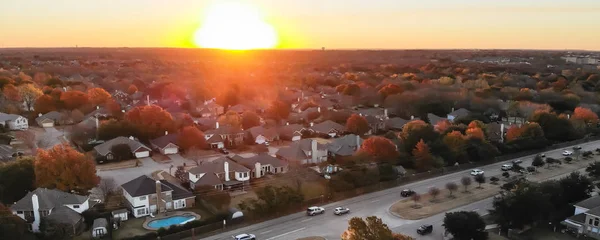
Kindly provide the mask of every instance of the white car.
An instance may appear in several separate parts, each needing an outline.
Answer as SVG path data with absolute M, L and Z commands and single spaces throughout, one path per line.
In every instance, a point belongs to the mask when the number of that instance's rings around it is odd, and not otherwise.
M 307 215 L 312 216 L 319 214 L 323 214 L 325 211 L 325 209 L 321 207 L 312 206 L 314 207 L 309 207 L 307 210 Z
M 481 175 L 485 174 L 484 173 L 484 171 L 479 169 L 473 169 L 470 174 L 474 176 Z
M 513 166 L 512 164 L 504 164 L 501 166 L 501 170 L 506 171 L 510 170 L 514 167 Z
M 564 151 L 563 151 L 562 155 L 565 156 L 569 156 L 573 154 L 573 152 L 571 151 L 566 150 Z
M 350 212 L 350 209 L 348 208 L 338 207 L 334 209 L 334 214 L 337 215 L 342 215 Z
M 233 239 L 238 240 L 256 240 L 256 239 L 255 235 L 251 234 L 241 234 L 234 236 Z

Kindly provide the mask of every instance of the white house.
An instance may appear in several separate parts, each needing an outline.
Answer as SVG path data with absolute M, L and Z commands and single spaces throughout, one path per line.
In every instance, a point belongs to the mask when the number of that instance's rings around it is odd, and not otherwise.
M 179 134 L 170 134 L 166 131 L 164 135 L 155 139 L 151 140 L 150 141 L 152 148 L 164 155 L 173 154 L 177 154 L 179 149 L 179 147 L 177 144 Z
M 195 196 L 190 192 L 181 187 L 164 180 L 156 181 L 145 175 L 139 177 L 121 185 L 123 191 L 123 195 L 127 201 L 129 208 L 135 218 L 149 215 L 153 213 L 163 212 L 173 210 L 192 207 L 195 202 Z
M 204 162 L 196 167 L 192 168 L 188 170 L 188 176 L 191 188 L 196 188 L 200 186 L 210 186 L 220 190 L 228 190 L 243 189 L 245 185 L 247 185 L 250 178 L 250 170 L 242 165 L 237 163 L 226 157 L 222 157 L 209 162 Z
M 28 129 L 28 120 L 25 118 L 19 115 L 13 114 L 0 113 L 0 125 L 3 125 L 4 127 L 8 127 L 8 129 L 13 130 L 23 130 Z
M 80 214 L 89 209 L 89 197 L 72 194 L 53 189 L 38 188 L 28 194 L 10 207 L 13 213 L 23 219 L 28 223 L 29 230 L 35 232 L 39 232 L 39 227 L 41 218 L 47 217 L 65 224 L 71 227 L 74 233 L 84 221 Z

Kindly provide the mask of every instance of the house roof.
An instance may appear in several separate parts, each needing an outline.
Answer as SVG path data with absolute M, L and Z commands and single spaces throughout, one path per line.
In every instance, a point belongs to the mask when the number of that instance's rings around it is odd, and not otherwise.
M 364 116 L 383 116 L 385 113 L 385 109 L 383 108 L 361 108 L 355 111 L 356 112 L 363 115 Z
M 268 139 L 273 139 L 278 137 L 279 135 L 278 131 L 274 128 L 265 128 L 262 126 L 255 126 L 257 127 L 253 127 L 247 130 L 251 134 L 254 139 L 260 135 L 261 135 Z
M 191 174 L 212 173 L 216 173 L 218 174 L 225 173 L 224 164 L 226 161 L 229 165 L 229 172 L 249 172 L 249 169 L 239 164 L 232 160 L 225 157 L 221 157 L 210 162 L 204 162 L 197 166 L 188 170 Z
M 45 120 L 49 120 L 58 121 L 62 118 L 63 114 L 59 112 L 55 111 L 51 111 L 36 118 L 35 121 L 39 124 L 40 124 Z
M 211 134 L 221 134 L 225 135 L 230 134 L 234 134 L 243 133 L 243 131 L 239 128 L 228 125 L 223 125 L 216 129 L 213 129 L 206 131 L 205 132 L 206 135 Z
M 88 198 L 87 196 L 76 195 L 60 191 L 60 190 L 42 188 L 38 188 L 31 192 L 11 206 L 11 210 L 28 211 L 33 210 L 32 201 L 32 195 L 35 194 L 38 196 L 39 210 L 48 210 L 53 209 L 60 206 L 68 204 L 81 204 L 85 202 Z
M 15 150 L 9 145 L 0 144 L 0 162 L 7 161 L 14 159 Z
M 88 114 L 84 116 L 84 119 L 86 119 L 94 117 L 106 115 L 110 115 L 110 112 L 105 108 L 98 108 L 100 109 L 96 109 Z
M 238 104 L 228 108 L 228 111 L 231 111 L 241 113 L 248 111 L 252 111 L 255 110 L 246 105 L 242 104 Z
M 585 223 L 586 215 L 585 213 L 579 213 L 581 214 L 574 215 L 567 218 L 567 219 L 571 221 L 579 224 L 583 224 Z
M 279 132 L 280 136 L 283 136 L 292 137 L 296 131 L 299 134 L 304 127 L 302 125 L 298 124 L 289 124 L 291 125 L 286 125 L 279 128 Z
M 281 148 L 277 151 L 276 155 L 284 158 L 290 160 L 300 160 L 309 158 L 306 152 L 312 152 L 312 141 L 317 141 L 312 139 L 303 139 L 298 141 L 293 142 L 289 147 Z M 317 142 L 317 150 L 326 150 L 328 145 L 322 144 Z
M 194 123 L 198 124 L 199 125 L 205 126 L 209 126 L 213 128 L 216 126 L 217 119 L 215 118 L 193 118 Z
M 350 156 L 354 154 L 360 147 L 363 141 L 364 140 L 357 135 L 351 134 L 350 135 L 346 135 L 340 138 L 334 139 L 328 146 L 328 151 L 329 151 L 336 154 L 336 155 L 345 156 Z
M 164 135 L 155 139 L 151 140 L 149 142 L 157 147 L 161 148 L 161 149 L 166 147 L 167 145 L 172 144 L 177 145 L 177 143 L 179 135 L 177 134 L 167 134 L 169 135 Z
M 234 160 L 248 168 L 252 169 L 254 168 L 256 163 L 260 163 L 262 165 L 270 165 L 274 167 L 282 167 L 287 165 L 288 164 L 281 160 L 266 153 L 261 153 L 249 158 L 235 158 Z
M 134 152 L 138 149 L 140 148 L 144 148 L 150 151 L 151 149 L 139 142 L 126 137 L 120 136 L 119 137 L 112 139 L 94 147 L 97 153 L 103 156 L 104 156 L 108 154 L 113 146 L 120 144 L 126 144 L 130 147 L 132 152 Z
M 593 208 L 589 210 L 586 212 L 584 213 L 589 214 L 596 216 L 600 216 L 600 207 L 597 207 Z
M 345 130 L 345 126 L 342 125 L 337 123 L 330 120 L 326 120 L 326 121 L 316 124 L 315 124 L 310 128 L 316 132 L 323 133 L 329 133 L 333 130 L 335 131 L 342 132 Z
M 205 141 L 210 144 L 213 143 L 217 143 L 224 142 L 223 137 L 222 139 L 221 135 L 216 134 L 210 137 L 210 138 Z
M 600 196 L 594 196 L 581 201 L 573 205 L 575 206 L 587 209 L 592 209 L 598 207 L 600 207 Z
M 182 187 L 172 183 L 165 180 L 160 180 L 161 183 L 169 187 L 173 190 L 172 195 L 172 199 L 175 200 L 189 198 L 195 196 L 191 192 L 187 190 Z
M 459 108 L 461 109 L 458 109 L 447 114 L 449 115 L 457 117 L 461 117 L 466 116 L 470 114 L 470 111 L 464 108 Z
M 198 181 L 195 182 L 195 185 L 199 186 L 203 186 L 205 185 L 207 186 L 211 186 L 223 184 L 223 182 L 219 179 L 215 173 L 206 173 L 201 177 L 200 177 Z M 201 173 L 196 173 L 199 174 Z
M 427 116 L 431 125 L 435 125 L 439 122 L 444 120 L 448 120 L 445 118 L 443 118 L 433 114 L 432 113 L 428 113 Z
M 108 225 L 108 220 L 107 222 L 106 218 L 98 218 L 94 220 L 92 227 L 92 229 L 101 228 L 106 228 Z
M 2 113 L 0 111 L 0 122 L 12 121 L 17 119 L 22 116 L 14 114 L 10 114 Z
M 122 188 L 129 193 L 132 197 L 136 197 L 143 196 L 156 193 L 156 181 L 145 175 L 143 175 L 121 185 Z M 161 192 L 174 191 L 170 187 L 161 182 Z
M 409 122 L 409 120 L 407 120 L 397 117 L 393 118 L 391 118 L 386 120 L 385 123 L 386 128 L 389 129 L 394 129 L 398 130 L 402 129 L 405 124 Z
M 82 216 L 78 213 L 70 208 L 65 206 L 61 206 L 54 209 L 53 209 L 50 215 L 46 216 L 46 219 L 48 219 L 61 223 L 66 223 L 72 226 L 73 225 L 77 224 L 78 222 L 82 221 Z

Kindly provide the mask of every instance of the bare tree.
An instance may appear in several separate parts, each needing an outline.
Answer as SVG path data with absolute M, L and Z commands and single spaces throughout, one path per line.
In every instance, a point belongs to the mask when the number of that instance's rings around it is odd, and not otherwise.
M 468 188 L 472 183 L 472 181 L 470 177 L 463 177 L 461 180 L 461 184 L 464 186 L 465 190 L 464 192 L 468 192 Z
M 448 189 L 449 193 L 449 197 L 454 197 L 453 192 L 453 191 L 457 190 L 458 187 L 456 183 L 452 182 L 448 182 L 446 185 L 446 189 Z
M 433 202 L 437 200 L 437 196 L 441 193 L 440 189 L 436 187 L 431 187 L 429 190 L 429 194 L 430 194 L 432 198 L 431 201 Z
M 421 195 L 417 194 L 419 193 L 413 193 L 415 194 L 411 195 L 411 199 L 415 202 L 414 203 L 413 207 L 417 207 L 418 206 L 417 204 L 421 199 Z
M 116 182 L 113 178 L 109 177 L 105 178 L 102 178 L 100 182 L 98 187 L 101 191 L 101 193 L 104 199 L 106 199 L 107 196 L 115 191 L 115 190 L 117 186 Z

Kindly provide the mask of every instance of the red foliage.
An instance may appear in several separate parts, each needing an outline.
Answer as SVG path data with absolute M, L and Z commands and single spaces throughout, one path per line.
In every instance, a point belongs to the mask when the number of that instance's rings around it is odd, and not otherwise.
M 87 92 L 90 102 L 95 105 L 100 105 L 105 103 L 113 97 L 105 90 L 101 88 L 92 88 L 87 91 Z
M 391 161 L 399 156 L 396 146 L 392 141 L 383 137 L 375 136 L 369 138 L 363 142 L 360 148 L 360 152 L 365 153 L 372 157 L 378 161 Z
M 383 96 L 386 97 L 390 95 L 399 94 L 403 92 L 403 89 L 397 85 L 393 84 L 388 84 L 386 85 L 380 89 L 378 93 Z
M 346 123 L 346 130 L 350 132 L 359 135 L 363 135 L 367 133 L 370 129 L 368 122 L 365 117 L 361 116 L 357 114 L 352 114 L 348 119 Z
M 206 142 L 204 133 L 194 126 L 187 126 L 182 129 L 179 135 L 178 140 L 178 146 L 185 150 L 188 150 L 192 148 L 197 148 L 202 149 L 207 147 L 207 143 Z
M 428 146 L 422 139 L 416 144 L 415 148 L 412 153 L 415 159 L 415 168 L 419 171 L 427 171 L 433 168 L 434 162 L 433 156 L 431 154 Z
M 507 131 L 506 136 L 506 141 L 509 142 L 518 139 L 521 135 L 523 131 L 522 129 L 515 125 L 515 126 L 510 127 Z
M 8 85 L 4 85 L 3 89 L 3 93 L 7 100 L 18 102 L 16 101 L 22 101 L 21 97 L 18 90 L 15 86 L 11 84 L 6 84 Z
M 48 150 L 39 149 L 36 155 L 36 159 L 34 164 L 36 179 L 36 185 L 39 187 L 53 188 L 68 192 L 74 190 L 79 193 L 86 193 L 92 188 L 98 185 L 100 178 L 96 175 L 96 171 L 94 161 L 71 147 L 67 144 L 59 144 Z
M 125 114 L 125 119 L 134 125 L 140 134 L 141 138 L 150 139 L 155 138 L 164 134 L 165 131 L 173 131 L 175 127 L 174 121 L 170 113 L 166 111 L 159 106 L 155 105 L 150 105 L 148 106 L 140 106 L 132 109 Z
M 132 84 L 128 87 L 127 92 L 129 94 L 133 94 L 137 92 L 138 90 L 138 88 L 134 85 Z
M 86 93 L 79 91 L 68 91 L 61 94 L 60 99 L 63 103 L 65 108 L 69 110 L 73 110 L 78 108 L 89 103 L 89 97 Z
M 485 135 L 482 129 L 480 128 L 468 128 L 466 131 L 466 135 L 470 137 L 470 138 L 474 138 L 478 139 L 483 140 L 485 139 Z
M 36 100 L 34 104 L 34 108 L 37 113 L 40 113 L 45 114 L 45 113 L 57 110 L 54 99 L 49 95 L 46 95 L 46 94 L 41 96 Z
M 587 124 L 593 124 L 598 123 L 598 117 L 596 113 L 595 113 L 589 109 L 581 107 L 577 107 L 574 111 L 572 118 L 575 119 L 584 121 Z

